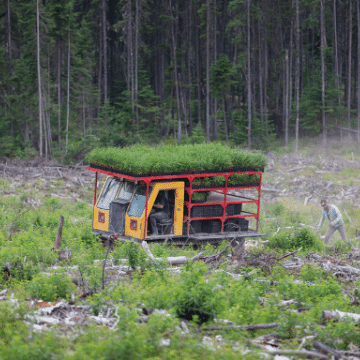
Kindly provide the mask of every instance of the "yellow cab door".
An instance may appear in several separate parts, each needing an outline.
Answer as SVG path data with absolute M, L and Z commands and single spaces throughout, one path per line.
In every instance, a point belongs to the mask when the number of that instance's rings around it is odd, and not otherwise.
M 109 217 L 110 203 L 115 197 L 120 187 L 121 183 L 120 179 L 110 176 L 108 176 L 103 186 L 100 194 L 94 207 L 93 216 L 93 229 L 103 231 L 109 231 Z
M 125 219 L 125 235 L 139 239 L 146 238 L 147 234 L 148 220 L 151 210 L 160 191 L 166 191 L 173 190 L 175 193 L 173 213 L 172 215 L 173 221 L 173 235 L 182 235 L 183 227 L 184 188 L 184 182 L 175 181 L 177 182 L 160 182 L 152 184 L 149 189 L 149 195 L 147 207 L 147 219 L 146 230 L 145 227 L 145 218 L 146 196 L 146 185 L 140 185 L 136 190 L 126 214 Z

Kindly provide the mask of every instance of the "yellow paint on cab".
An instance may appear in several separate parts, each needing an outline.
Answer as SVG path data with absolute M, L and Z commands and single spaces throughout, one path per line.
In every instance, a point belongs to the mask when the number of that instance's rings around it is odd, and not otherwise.
M 93 209 L 93 229 L 104 231 L 109 231 L 109 210 L 104 210 L 97 207 L 100 198 L 108 179 L 109 178 L 113 176 L 108 176 L 105 181 L 100 192 L 95 205 Z M 98 221 L 99 217 L 99 212 L 104 214 L 105 218 L 105 222 L 103 223 L 102 223 Z
M 183 227 L 183 218 L 184 196 L 184 182 L 163 182 L 159 183 L 152 183 L 152 191 L 149 197 L 147 208 L 147 219 L 153 206 L 159 191 L 164 190 L 175 190 L 174 218 L 174 235 L 182 235 Z M 147 238 L 147 232 L 145 228 L 145 209 L 140 217 L 130 216 L 126 213 L 125 222 L 125 235 L 139 239 Z M 134 228 L 136 223 L 136 229 Z M 148 220 L 147 225 L 148 227 Z

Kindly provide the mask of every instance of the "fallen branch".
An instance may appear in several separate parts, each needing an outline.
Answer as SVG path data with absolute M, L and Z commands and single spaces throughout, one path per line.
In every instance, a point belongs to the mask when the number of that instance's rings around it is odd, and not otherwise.
M 337 310 L 330 310 L 326 311 L 323 311 L 321 319 L 324 320 L 343 320 L 347 318 L 351 318 L 355 320 L 355 322 L 358 322 L 360 319 L 360 314 L 344 312 Z
M 352 351 L 348 351 L 338 350 L 338 353 L 344 356 L 349 357 L 355 357 L 360 358 L 360 352 Z
M 341 358 L 341 354 L 337 352 L 337 351 L 330 347 L 324 344 L 319 341 L 314 341 L 313 344 L 314 348 L 315 348 L 320 351 L 327 354 L 330 354 L 335 357 L 335 360 L 337 360 Z
M 269 350 L 262 347 L 261 348 L 266 351 L 273 355 L 285 355 L 296 356 L 304 358 L 309 358 L 316 359 L 327 360 L 330 358 L 326 355 L 324 355 L 318 352 L 305 350 L 280 350 L 276 349 L 269 351 Z
M 305 197 L 304 204 L 304 206 L 306 206 L 308 202 L 312 196 L 313 195 L 308 195 L 310 196 Z
M 261 329 L 268 329 L 277 327 L 279 325 L 276 323 L 271 323 L 267 324 L 263 324 L 243 325 L 231 325 L 223 326 L 219 326 L 205 327 L 200 329 L 203 331 L 207 331 L 226 330 L 237 329 L 242 330 L 246 330 L 251 331 Z
M 198 253 L 198 254 L 188 260 L 194 261 L 198 259 L 204 252 L 205 251 L 202 251 Z
M 236 238 L 237 237 L 233 238 L 223 250 L 216 254 L 208 256 L 203 258 L 205 262 L 206 263 L 210 263 L 210 262 L 218 260 L 222 255 L 233 243 L 236 239 Z
M 153 254 L 152 254 L 146 241 L 142 241 L 141 245 L 149 257 L 153 260 L 155 260 L 155 258 Z
M 300 248 L 290 253 L 288 253 L 279 258 L 275 259 L 279 261 L 285 258 L 295 254 L 301 250 L 302 250 L 302 247 L 300 247 Z

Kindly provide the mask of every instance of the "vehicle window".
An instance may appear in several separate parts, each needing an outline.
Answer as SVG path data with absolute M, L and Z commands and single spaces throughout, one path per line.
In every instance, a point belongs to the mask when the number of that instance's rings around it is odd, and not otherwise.
M 104 189 L 98 202 L 97 207 L 105 210 L 109 210 L 111 201 L 114 199 L 121 183 L 119 179 L 113 178 L 109 178 L 106 183 Z
M 125 200 L 130 200 L 135 188 L 135 186 L 133 182 L 130 182 L 124 181 L 119 193 L 118 198 L 118 199 Z
M 135 194 L 128 211 L 128 215 L 131 216 L 140 217 L 142 214 L 145 208 L 146 200 L 146 186 L 144 185 L 140 185 L 137 190 Z M 150 196 L 152 189 L 150 186 L 149 192 L 149 196 Z

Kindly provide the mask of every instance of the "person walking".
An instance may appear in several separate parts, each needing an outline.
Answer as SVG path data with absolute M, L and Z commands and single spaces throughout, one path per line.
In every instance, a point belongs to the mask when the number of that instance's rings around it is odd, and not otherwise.
M 338 208 L 334 205 L 329 203 L 324 199 L 321 200 L 321 205 L 323 209 L 321 218 L 317 229 L 317 233 L 318 233 L 326 217 L 329 224 L 329 228 L 325 236 L 324 243 L 327 244 L 330 238 L 334 233 L 335 231 L 339 231 L 341 238 L 347 242 L 350 243 L 346 236 L 344 224 L 341 213 Z

